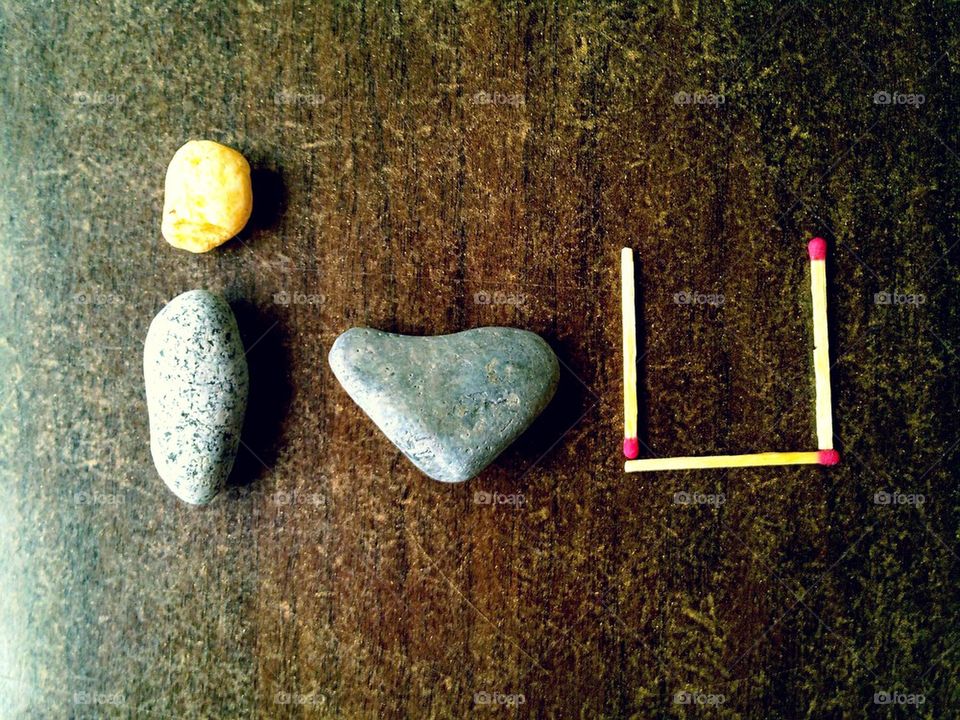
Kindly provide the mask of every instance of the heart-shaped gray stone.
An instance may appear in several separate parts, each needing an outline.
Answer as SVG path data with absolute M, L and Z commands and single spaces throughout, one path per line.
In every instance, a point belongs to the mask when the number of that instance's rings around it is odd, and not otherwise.
M 158 472 L 166 484 L 180 499 L 192 504 L 206 504 L 220 491 L 233 466 L 242 429 L 248 394 L 248 369 L 236 319 L 225 300 L 204 290 L 194 290 L 182 294 L 170 301 L 151 322 L 144 347 L 144 377 L 150 429 L 151 452 Z
M 330 366 L 345 390 L 392 442 L 424 473 L 441 482 L 461 482 L 477 475 L 530 425 L 552 398 L 560 376 L 557 357 L 544 340 L 534 333 L 513 328 L 484 327 L 444 336 L 406 336 L 365 328 L 352 328 L 339 336 L 328 354 Z

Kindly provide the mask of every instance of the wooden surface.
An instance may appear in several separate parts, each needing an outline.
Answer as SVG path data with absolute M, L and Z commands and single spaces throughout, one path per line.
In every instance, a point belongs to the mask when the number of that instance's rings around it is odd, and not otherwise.
M 449 3 L 68 3 L 4 0 L 0 4 L 0 365 L 3 379 L 0 406 L 0 707 L 3 717 L 356 718 L 952 717 L 960 713 L 957 367 L 960 324 L 958 15 L 956 3 L 733 2 L 620 5 Z M 536 426 L 479 478 L 455 487 L 431 482 L 391 447 L 341 390 L 324 361 L 333 339 L 351 325 L 434 335 L 494 323 L 542 333 L 564 363 L 558 397 Z M 143 339 L 152 316 L 174 295 L 197 286 L 223 292 L 237 311 L 251 367 L 252 397 L 243 452 L 229 490 L 207 509 L 188 508 L 167 491 L 151 466 L 141 367 Z M 812 344 L 806 240 L 827 237 L 838 466 L 623 475 L 618 254 L 623 245 L 636 250 L 640 325 L 641 437 L 650 455 L 814 449 Z M 190 137 L 237 146 L 255 166 L 255 218 L 239 238 L 199 258 L 170 248 L 159 235 L 163 174 L 173 152 Z M 920 707 L 875 704 L 884 691 L 925 695 Z M 881 91 L 924 95 L 924 104 L 876 104 Z M 676 504 L 680 492 L 716 495 L 714 504 Z M 916 303 L 877 304 L 881 291 L 916 295 Z M 679 92 L 714 94 L 713 104 L 675 102 Z

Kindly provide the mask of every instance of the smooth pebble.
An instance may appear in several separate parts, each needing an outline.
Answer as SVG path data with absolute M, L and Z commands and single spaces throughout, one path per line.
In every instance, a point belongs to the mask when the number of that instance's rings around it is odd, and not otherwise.
M 512 328 L 484 327 L 449 335 L 420 337 L 394 334 L 367 328 L 352 328 L 338 337 L 329 353 L 329 365 L 345 390 L 396 447 L 429 477 L 446 482 L 461 482 L 477 475 L 530 425 L 553 397 L 559 378 L 558 358 L 544 340 L 532 332 Z
M 207 504 L 221 490 L 234 464 L 245 414 L 249 385 L 248 368 L 236 320 L 225 299 L 204 290 L 193 290 L 177 296 L 163 308 L 150 325 L 144 348 L 144 374 L 152 456 L 160 477 L 179 498 L 190 504 Z

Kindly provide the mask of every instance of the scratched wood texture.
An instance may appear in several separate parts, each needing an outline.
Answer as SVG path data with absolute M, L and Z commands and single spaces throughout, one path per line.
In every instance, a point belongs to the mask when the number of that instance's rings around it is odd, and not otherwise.
M 0 705 L 4 717 L 355 718 L 951 717 L 960 713 L 958 390 L 960 20 L 955 2 L 744 2 L 604 3 L 422 2 L 68 3 L 0 1 L 0 357 L 3 395 L 0 407 Z M 469 483 L 446 487 L 422 476 L 386 442 L 338 386 L 324 360 L 333 339 L 351 325 L 435 335 L 495 323 L 542 333 L 564 363 L 559 396 L 535 426 L 487 471 Z M 207 509 L 186 508 L 166 490 L 151 467 L 141 367 L 143 337 L 153 315 L 174 295 L 197 286 L 223 292 L 236 309 L 251 365 L 252 397 L 242 452 L 229 489 Z M 658 455 L 813 448 L 811 325 L 805 243 L 815 233 L 828 239 L 838 467 L 623 475 L 621 465 L 618 251 L 624 245 L 638 252 L 643 452 Z M 175 149 L 189 138 L 211 138 L 239 148 L 255 167 L 255 216 L 237 240 L 199 258 L 167 247 L 159 235 L 163 172 Z M 678 505 L 675 493 L 701 493 L 710 503 Z

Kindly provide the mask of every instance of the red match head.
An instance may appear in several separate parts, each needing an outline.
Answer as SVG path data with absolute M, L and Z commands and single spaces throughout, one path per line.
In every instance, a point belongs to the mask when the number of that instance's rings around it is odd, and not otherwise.
M 631 459 L 637 458 L 639 453 L 639 443 L 638 438 L 625 438 L 623 444 L 623 451 L 626 458 Z
M 811 260 L 826 260 L 827 244 L 825 240 L 819 237 L 815 237 L 808 243 L 808 251 Z
M 839 463 L 840 459 L 839 453 L 833 449 L 829 449 L 827 450 L 822 450 L 818 451 L 818 460 L 819 464 L 829 466 L 835 465 Z

